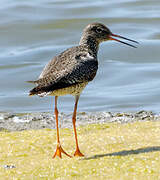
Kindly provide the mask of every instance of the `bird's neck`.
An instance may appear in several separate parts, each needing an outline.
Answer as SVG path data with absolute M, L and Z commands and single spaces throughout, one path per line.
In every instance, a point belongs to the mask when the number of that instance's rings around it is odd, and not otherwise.
M 97 56 L 98 51 L 99 47 L 99 43 L 94 37 L 87 35 L 89 36 L 82 36 L 80 40 L 80 43 L 78 44 L 82 45 L 86 45 L 87 46 L 89 50 L 91 50 L 94 55 Z

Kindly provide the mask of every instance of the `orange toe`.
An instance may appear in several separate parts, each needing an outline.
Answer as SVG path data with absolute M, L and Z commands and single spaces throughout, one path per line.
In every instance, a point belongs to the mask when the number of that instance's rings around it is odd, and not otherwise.
M 74 154 L 74 156 L 81 157 L 85 156 L 80 152 L 79 148 L 77 148 Z
M 54 159 L 56 156 L 60 156 L 58 157 L 62 158 L 62 153 L 64 153 L 66 155 L 71 158 L 73 156 L 71 156 L 65 152 L 61 146 L 62 145 L 57 145 L 56 151 L 54 155 L 53 156 Z

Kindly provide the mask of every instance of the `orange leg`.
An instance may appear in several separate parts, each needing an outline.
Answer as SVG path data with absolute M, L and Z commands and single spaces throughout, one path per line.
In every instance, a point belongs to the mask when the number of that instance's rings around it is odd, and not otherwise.
M 61 153 L 63 153 L 69 157 L 71 158 L 71 156 L 65 152 L 62 148 L 60 144 L 59 134 L 58 121 L 58 116 L 57 101 L 58 97 L 56 95 L 55 98 L 55 112 L 56 122 L 57 136 L 57 146 L 55 154 L 53 156 L 54 159 L 56 156 L 59 156 L 61 159 L 62 157 Z
M 76 150 L 74 154 L 74 156 L 80 156 L 80 157 L 84 156 L 80 151 L 79 149 L 77 136 L 76 127 L 76 118 L 77 106 L 79 98 L 78 94 L 75 98 L 76 98 L 75 101 L 75 103 L 73 115 L 72 119 L 74 131 L 76 143 Z

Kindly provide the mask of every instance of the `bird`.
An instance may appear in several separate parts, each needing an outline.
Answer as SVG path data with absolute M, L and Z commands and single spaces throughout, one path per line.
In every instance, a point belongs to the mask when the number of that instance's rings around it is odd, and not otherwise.
M 103 24 L 98 22 L 93 23 L 89 24 L 84 28 L 82 35 L 80 39 L 79 45 L 69 48 L 60 54 L 56 56 L 45 66 L 38 79 L 33 81 L 27 81 L 30 83 L 34 83 L 35 87 L 29 91 L 29 96 L 37 95 L 41 97 L 47 96 L 47 95 L 55 97 L 55 104 L 54 111 L 56 123 L 57 145 L 53 158 L 58 157 L 62 158 L 62 153 L 69 157 L 73 157 L 66 152 L 62 147 L 60 141 L 58 121 L 58 114 L 57 101 L 59 96 L 63 96 L 69 94 L 75 96 L 75 101 L 73 114 L 72 119 L 76 145 L 76 149 L 73 156 L 83 157 L 84 155 L 80 150 L 78 142 L 76 127 L 76 120 L 77 108 L 80 95 L 88 83 L 93 80 L 96 75 L 98 68 L 98 59 L 97 57 L 99 48 L 99 44 L 104 41 L 113 40 L 125 44 L 134 48 L 138 47 L 128 43 L 124 41 L 119 40 L 119 38 L 129 41 L 133 43 L 138 43 L 137 41 L 130 39 L 124 37 L 116 34 L 113 34 L 107 26 Z

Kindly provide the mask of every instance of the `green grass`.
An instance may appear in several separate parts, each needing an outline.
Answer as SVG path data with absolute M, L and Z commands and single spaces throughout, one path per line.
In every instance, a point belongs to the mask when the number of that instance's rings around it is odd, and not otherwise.
M 81 151 L 85 154 L 85 158 L 69 158 L 64 155 L 61 160 L 58 156 L 53 160 L 52 157 L 56 147 L 56 131 L 48 129 L 23 131 L 19 132 L 0 132 L 0 179 L 10 180 L 11 179 L 18 180 L 27 179 L 25 180 L 34 179 L 56 179 L 65 180 L 69 179 L 84 180 L 105 179 L 113 180 L 111 179 L 120 180 L 141 180 L 160 179 L 160 122 L 147 122 L 139 122 L 123 124 L 113 123 L 88 125 L 86 126 L 78 127 L 78 137 Z M 75 143 L 72 129 L 61 129 L 60 132 L 61 142 L 62 146 L 67 153 L 73 155 L 75 148 Z M 16 168 L 9 169 L 3 167 L 6 165 L 14 165 Z

